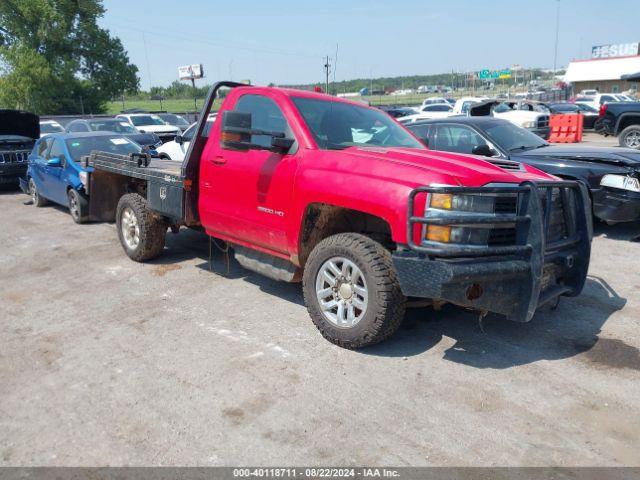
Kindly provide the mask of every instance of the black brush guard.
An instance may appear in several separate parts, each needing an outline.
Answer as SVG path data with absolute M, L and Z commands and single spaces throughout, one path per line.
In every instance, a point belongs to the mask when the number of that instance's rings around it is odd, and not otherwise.
M 393 258 L 403 292 L 407 296 L 445 301 L 470 308 L 506 315 L 511 320 L 525 322 L 530 320 L 538 307 L 562 295 L 574 296 L 580 293 L 584 285 L 589 263 L 592 234 L 590 201 L 586 187 L 579 182 L 560 181 L 556 182 L 525 182 L 516 186 L 459 187 L 419 187 L 410 192 L 407 228 L 408 245 L 394 253 Z M 416 196 L 421 195 L 437 194 L 502 195 L 516 195 L 516 213 L 496 214 L 438 210 L 437 216 L 415 216 Z M 424 226 L 431 225 L 475 227 L 502 226 L 515 226 L 515 241 L 513 245 L 493 246 L 442 243 L 416 244 L 413 238 L 416 225 Z M 554 190 L 561 196 L 563 218 L 566 229 L 562 238 L 550 239 Z

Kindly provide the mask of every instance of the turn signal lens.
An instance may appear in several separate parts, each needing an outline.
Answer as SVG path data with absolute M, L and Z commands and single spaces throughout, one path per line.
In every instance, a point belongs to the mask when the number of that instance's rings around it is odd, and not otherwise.
M 452 194 L 432 194 L 430 198 L 430 207 L 440 209 L 452 209 Z
M 221 141 L 224 142 L 240 142 L 242 139 L 240 133 L 226 132 L 223 131 L 221 134 Z
M 427 228 L 425 238 L 426 240 L 431 241 L 443 243 L 449 243 L 451 236 L 451 226 L 428 225 Z

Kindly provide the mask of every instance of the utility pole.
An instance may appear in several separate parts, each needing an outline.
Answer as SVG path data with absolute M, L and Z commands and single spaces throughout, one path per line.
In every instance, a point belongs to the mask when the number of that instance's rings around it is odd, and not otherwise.
M 326 76 L 325 85 L 325 93 L 329 94 L 329 81 L 330 67 L 329 56 L 327 55 L 325 59 L 324 70 L 325 68 L 325 78 Z
M 197 91 L 195 83 L 195 78 L 191 78 L 194 96 L 194 111 L 196 112 L 198 111 L 197 104 Z
M 556 26 L 555 45 L 554 54 L 553 73 L 555 79 L 555 75 L 557 66 L 557 53 L 558 49 L 559 31 L 559 22 L 560 4 L 560 0 L 555 0 L 557 1 L 556 22 Z

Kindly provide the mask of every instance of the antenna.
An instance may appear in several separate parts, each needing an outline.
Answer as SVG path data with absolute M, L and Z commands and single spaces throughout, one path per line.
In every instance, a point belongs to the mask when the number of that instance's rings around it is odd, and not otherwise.
M 333 82 L 334 88 L 335 90 L 336 74 L 337 67 L 338 53 L 338 43 L 336 43 L 336 51 L 334 59 L 333 74 Z
M 329 61 L 329 57 L 328 54 L 325 58 L 325 62 L 324 66 L 325 72 L 325 93 L 329 94 L 329 80 L 330 68 L 331 66 Z

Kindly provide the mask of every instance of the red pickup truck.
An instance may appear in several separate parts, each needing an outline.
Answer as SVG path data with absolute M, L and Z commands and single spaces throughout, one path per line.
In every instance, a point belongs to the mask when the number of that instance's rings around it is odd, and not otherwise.
M 530 321 L 537 307 L 560 297 L 580 294 L 588 269 L 592 236 L 586 188 L 577 183 L 560 181 L 529 166 L 509 161 L 427 150 L 413 135 L 381 110 L 321 94 L 287 89 L 254 87 L 221 81 L 211 89 L 183 164 L 139 155 L 120 156 L 94 152 L 84 162 L 93 169 L 86 183 L 91 219 L 115 220 L 124 251 L 135 261 L 147 261 L 163 252 L 167 228 L 177 232 L 181 226 L 198 229 L 228 243 L 240 265 L 276 279 L 302 283 L 305 302 L 313 322 L 328 340 L 346 348 L 360 348 L 388 338 L 400 326 L 408 298 L 428 299 L 436 306 L 449 302 L 485 314 L 493 311 L 516 321 Z M 230 88 L 210 133 L 205 123 L 219 89 Z

